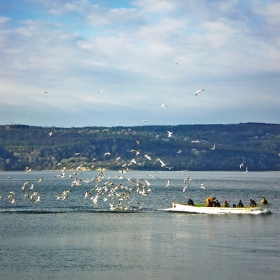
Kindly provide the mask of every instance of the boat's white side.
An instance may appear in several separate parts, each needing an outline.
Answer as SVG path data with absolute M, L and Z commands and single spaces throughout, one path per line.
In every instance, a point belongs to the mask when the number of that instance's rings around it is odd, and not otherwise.
M 270 214 L 271 212 L 270 208 L 270 204 L 263 205 L 259 205 L 255 207 L 224 207 L 206 207 L 194 206 L 183 204 L 176 202 L 172 202 L 172 206 L 171 208 L 161 209 L 161 211 L 174 212 L 199 213 L 197 214 Z

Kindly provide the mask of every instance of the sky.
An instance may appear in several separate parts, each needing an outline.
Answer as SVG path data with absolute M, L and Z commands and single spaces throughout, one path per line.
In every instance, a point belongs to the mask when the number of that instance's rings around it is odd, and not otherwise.
M 0 7 L 0 125 L 13 124 L 21 124 L 48 127 L 125 126 L 202 124 L 232 124 L 249 122 L 280 123 L 280 2 L 271 0 L 86 0 L 12 0 L 1 0 Z M 197 95 L 194 94 L 200 89 L 205 89 Z

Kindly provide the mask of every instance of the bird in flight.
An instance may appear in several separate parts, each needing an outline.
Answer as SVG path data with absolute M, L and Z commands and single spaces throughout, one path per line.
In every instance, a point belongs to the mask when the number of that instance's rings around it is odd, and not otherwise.
M 215 150 L 215 145 L 214 143 L 213 147 L 209 148 L 212 150 Z
M 200 184 L 202 189 L 205 189 L 206 188 L 204 184 L 202 183 Z
M 47 91 L 40 91 L 41 94 L 47 94 Z
M 106 90 L 104 89 L 100 90 L 97 92 L 104 93 L 105 93 Z
M 145 154 L 144 157 L 145 157 L 149 160 L 151 160 L 151 157 Z
M 200 92 L 204 91 L 204 89 L 203 89 L 199 90 L 197 90 L 195 94 L 196 97 Z
M 168 178 L 166 186 L 167 188 L 170 184 L 170 180 Z
M 171 137 L 173 132 L 167 131 L 168 135 L 168 137 Z
M 161 104 L 162 107 L 168 108 L 168 106 L 164 104 Z

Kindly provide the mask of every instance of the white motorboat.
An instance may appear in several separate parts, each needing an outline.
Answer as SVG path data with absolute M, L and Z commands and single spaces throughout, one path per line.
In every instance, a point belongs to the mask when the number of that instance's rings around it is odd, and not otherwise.
M 195 206 L 180 203 L 176 202 L 172 202 L 172 208 L 160 209 L 161 211 L 174 212 L 184 212 L 188 213 L 207 214 L 270 214 L 271 212 L 270 207 L 271 209 L 271 204 L 259 205 L 252 207 L 248 206 L 242 207 L 207 207 L 203 204 L 193 205 Z

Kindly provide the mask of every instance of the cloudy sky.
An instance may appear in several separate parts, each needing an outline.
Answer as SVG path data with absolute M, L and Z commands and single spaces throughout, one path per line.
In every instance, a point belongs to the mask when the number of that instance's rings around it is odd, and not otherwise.
M 41 126 L 60 126 L 64 127 L 158 125 L 199 124 L 221 124 L 251 122 L 280 123 L 280 2 L 276 0 L 73 0 L 0 0 L 0 124 L 23 124 Z M 205 90 L 195 97 L 195 92 L 201 89 Z

